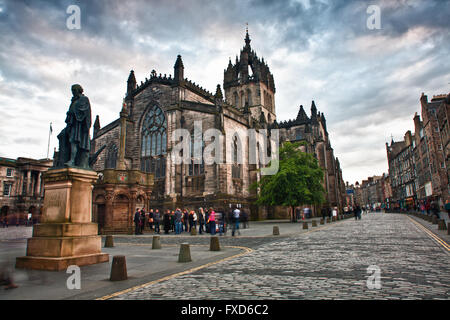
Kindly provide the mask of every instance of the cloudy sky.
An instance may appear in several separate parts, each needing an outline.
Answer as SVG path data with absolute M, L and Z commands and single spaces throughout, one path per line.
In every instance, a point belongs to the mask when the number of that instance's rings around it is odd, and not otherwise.
M 441 0 L 357 1 L 342 0 L 252 1 L 174 1 L 170 0 L 48 1 L 0 0 L 0 156 L 12 158 L 21 157 L 46 158 L 49 124 L 53 123 L 50 152 L 57 146 L 56 134 L 65 127 L 65 115 L 71 98 L 70 85 L 80 82 L 91 102 L 93 117 L 98 114 L 102 127 L 117 118 L 126 89 L 126 81 L 130 70 L 134 69 L 138 82 L 149 76 L 152 69 L 163 74 L 172 74 L 177 54 L 182 54 L 185 70 L 185 76 L 212 92 L 223 82 L 223 71 L 230 56 L 233 61 L 244 44 L 245 28 L 248 22 L 252 48 L 267 61 L 275 79 L 277 120 L 294 119 L 301 103 L 309 113 L 311 100 L 315 100 L 318 110 L 325 113 L 333 149 L 341 164 L 345 181 L 352 183 L 387 171 L 385 141 L 401 139 L 407 130 L 413 130 L 413 115 L 419 108 L 419 98 L 422 92 L 430 96 L 450 92 L 450 2 Z M 67 8 L 74 4 L 81 8 L 81 30 L 67 29 Z M 368 29 L 367 20 L 372 21 L 373 11 L 367 12 L 369 5 L 377 5 L 380 9 L 381 29 Z

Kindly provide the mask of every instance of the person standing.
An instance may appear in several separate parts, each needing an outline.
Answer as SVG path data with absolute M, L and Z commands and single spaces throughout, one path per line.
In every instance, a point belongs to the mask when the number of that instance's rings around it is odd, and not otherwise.
M 175 212 L 175 234 L 181 234 L 182 230 L 182 223 L 183 215 L 180 209 L 178 207 Z
M 175 212 L 173 209 L 170 214 L 170 219 L 171 231 L 174 232 L 175 232 Z
M 141 228 L 140 231 L 142 235 L 144 230 L 145 229 L 146 219 L 146 214 L 144 206 L 141 210 L 140 215 L 141 215 L 140 228 Z
M 158 209 L 156 209 L 155 213 L 153 215 L 153 220 L 155 228 L 155 233 L 161 234 L 160 233 L 160 220 L 161 218 L 160 213 Z
M 209 213 L 208 210 L 206 210 L 205 215 L 205 229 L 206 233 L 210 233 L 210 229 L 209 218 L 210 211 Z
M 327 213 L 327 209 L 326 207 L 322 207 L 321 212 L 322 218 L 325 222 L 325 220 Z
M 440 220 L 440 216 L 439 214 L 440 210 L 439 206 L 437 202 L 433 202 L 431 205 L 432 214 L 436 216 L 438 220 L 439 218 Z
M 223 235 L 224 229 L 224 214 L 222 209 L 219 209 L 219 211 L 215 213 L 215 217 L 218 224 L 219 234 L 221 236 Z
M 338 212 L 337 207 L 334 207 L 332 212 L 332 216 L 335 217 L 337 217 L 337 210 Z
M 152 229 L 153 231 L 154 218 L 154 214 L 153 209 L 150 209 L 150 211 L 148 215 L 148 225 L 151 231 Z
M 355 210 L 354 209 L 355 213 L 355 220 L 361 220 L 362 209 L 361 208 L 359 205 L 360 204 L 357 204 Z
M 233 223 L 232 236 L 235 236 L 236 229 L 240 236 L 239 226 L 240 216 L 240 210 L 236 207 L 233 212 Z
M 184 225 L 184 231 L 187 232 L 188 232 L 189 213 L 188 212 L 185 208 L 183 211 L 183 217 L 182 221 Z M 183 231 L 183 227 L 182 230 L 180 231 Z M 190 229 L 189 230 L 190 232 Z
M 192 210 L 191 210 L 188 215 L 189 227 L 189 231 L 190 233 L 192 229 L 194 224 L 194 214 L 193 216 L 194 211 Z
M 215 235 L 216 231 L 216 222 L 215 211 L 212 209 L 214 208 L 209 208 L 208 214 L 209 213 L 208 217 L 208 221 L 207 222 L 209 226 L 210 233 L 211 235 Z
M 192 209 L 193 217 L 193 226 L 196 230 L 197 226 L 198 217 L 195 211 L 193 210 Z
M 203 227 L 205 223 L 205 217 L 203 208 L 199 208 L 198 216 L 199 230 L 199 234 L 202 234 L 203 232 Z
M 135 229 L 135 233 L 136 235 L 140 234 L 140 213 L 138 208 L 137 207 L 134 217 Z
M 171 217 L 170 210 L 166 210 L 166 212 L 163 217 L 164 230 L 165 234 L 169 234 L 169 230 L 171 229 Z

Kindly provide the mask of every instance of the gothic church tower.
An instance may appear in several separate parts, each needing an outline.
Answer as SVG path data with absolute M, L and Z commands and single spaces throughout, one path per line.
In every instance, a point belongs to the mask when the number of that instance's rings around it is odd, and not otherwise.
M 255 119 L 262 119 L 263 116 L 265 121 L 270 124 L 276 120 L 275 103 L 275 88 L 273 75 L 263 58 L 259 59 L 257 55 L 250 45 L 250 38 L 247 29 L 245 40 L 245 45 L 241 51 L 239 59 L 236 55 L 236 63 L 233 65 L 230 59 L 227 69 L 224 70 L 224 82 L 225 98 L 227 103 L 241 110 L 246 113 L 250 112 Z

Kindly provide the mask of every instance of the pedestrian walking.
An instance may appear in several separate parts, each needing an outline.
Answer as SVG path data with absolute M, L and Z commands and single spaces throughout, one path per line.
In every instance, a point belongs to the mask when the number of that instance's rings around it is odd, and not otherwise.
M 249 218 L 248 214 L 246 210 L 241 210 L 241 211 L 243 226 L 244 229 L 249 228 Z
M 137 208 L 134 216 L 135 230 L 135 235 L 139 235 L 140 233 L 140 213 L 138 208 Z

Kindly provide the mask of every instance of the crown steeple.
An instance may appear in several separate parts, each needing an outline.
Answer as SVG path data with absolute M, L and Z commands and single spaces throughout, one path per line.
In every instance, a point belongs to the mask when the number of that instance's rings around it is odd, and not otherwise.
M 251 40 L 249 36 L 248 29 L 248 24 L 247 22 L 246 32 L 246 36 L 244 40 L 245 40 L 245 46 L 244 48 L 248 50 L 250 49 L 250 44 Z

